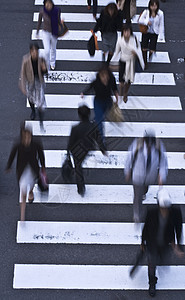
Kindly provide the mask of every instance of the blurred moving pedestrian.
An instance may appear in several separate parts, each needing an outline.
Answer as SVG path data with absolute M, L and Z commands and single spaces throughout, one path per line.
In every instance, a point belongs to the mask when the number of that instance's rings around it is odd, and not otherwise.
M 104 145 L 100 134 L 98 128 L 96 124 L 90 121 L 90 109 L 85 105 L 83 105 L 78 108 L 78 114 L 80 119 L 80 123 L 72 128 L 67 148 L 68 152 L 71 152 L 74 160 L 77 188 L 78 193 L 83 197 L 85 193 L 85 186 L 83 173 L 82 168 L 82 164 L 89 151 L 94 149 L 96 143 L 97 143 L 102 153 L 107 156 L 106 149 Z
M 149 49 L 149 60 L 151 60 L 153 53 L 157 52 L 156 51 L 156 47 L 158 38 L 159 35 L 159 40 L 164 40 L 164 14 L 159 8 L 159 1 L 157 0 L 150 0 L 147 9 L 145 9 L 139 18 L 138 22 L 141 24 L 148 26 L 147 32 L 146 33 L 142 33 L 142 45 L 143 57 L 145 64 L 145 68 L 147 64 L 147 52 Z
M 155 137 L 155 133 L 151 130 L 147 130 L 143 138 L 136 138 L 131 145 L 128 150 L 129 152 L 125 164 L 125 173 L 126 181 L 132 180 L 134 193 L 133 206 L 133 218 L 134 222 L 141 222 L 141 214 L 142 200 L 146 199 L 146 194 L 148 190 L 149 185 L 155 184 L 158 178 L 158 184 L 161 185 L 166 181 L 167 173 L 168 173 L 167 160 L 163 143 Z
M 14 144 L 9 157 L 6 169 L 7 171 L 10 170 L 11 166 L 16 155 L 17 155 L 17 160 L 16 171 L 19 184 L 20 192 L 20 197 L 21 221 L 25 221 L 25 213 L 27 193 L 29 193 L 28 197 L 29 203 L 32 203 L 34 199 L 33 189 L 36 182 L 39 177 L 39 169 L 40 171 L 39 161 L 44 172 L 45 170 L 45 160 L 43 148 L 41 142 L 34 139 L 32 135 L 32 131 L 30 127 L 26 126 L 22 126 L 20 133 L 20 140 L 16 141 Z
M 44 58 L 40 57 L 38 52 L 39 48 L 37 43 L 31 43 L 30 46 L 30 52 L 24 56 L 23 57 L 20 77 L 19 80 L 19 86 L 24 95 L 26 95 L 28 99 L 31 109 L 31 114 L 30 116 L 31 120 L 35 120 L 35 105 L 37 106 L 40 122 L 40 126 L 42 130 L 44 130 L 43 123 L 43 114 L 44 108 L 46 105 L 44 91 L 45 84 L 44 80 L 44 76 L 47 72 L 47 67 L 46 62 Z
M 115 3 L 109 3 L 102 11 L 99 18 L 98 17 L 97 22 L 94 28 L 94 33 L 100 30 L 102 38 L 102 45 L 103 43 L 102 49 L 103 53 L 102 60 L 105 61 L 105 56 L 107 52 L 108 54 L 107 61 L 108 65 L 113 55 L 115 49 L 117 38 L 117 31 L 119 28 L 120 24 L 120 20 L 117 7 Z
M 56 49 L 58 34 L 58 27 L 61 21 L 63 24 L 63 20 L 60 20 L 60 17 L 61 11 L 59 8 L 55 7 L 54 2 L 51 0 L 44 0 L 43 3 L 44 4 L 44 8 L 40 10 L 37 28 L 37 34 L 38 36 L 41 25 L 43 19 L 43 26 L 42 37 L 45 53 L 45 58 L 47 63 L 48 69 L 55 70 L 56 58 Z
M 119 9 L 122 13 L 122 19 L 125 19 L 126 21 L 126 23 L 131 23 L 131 20 L 136 13 L 137 9 L 136 4 L 136 0 L 116 0 L 118 11 Z
M 96 0 L 87 0 L 88 8 L 89 11 L 91 9 L 91 5 L 92 1 L 93 1 L 93 16 L 96 20 L 97 8 L 98 3 L 97 2 L 99 1 Z
M 171 247 L 175 253 L 178 257 L 182 257 L 184 254 L 180 248 L 180 244 L 182 235 L 182 216 L 180 208 L 174 207 L 171 203 L 170 197 L 166 189 L 162 188 L 158 193 L 158 207 L 148 211 L 146 217 L 144 227 L 142 233 L 142 242 L 141 247 L 143 251 L 146 249 L 148 260 L 148 266 L 149 288 L 149 295 L 154 297 L 156 292 L 155 287 L 157 282 L 157 278 L 155 275 L 156 269 L 156 265 L 161 264 L 167 256 Z M 177 240 L 177 244 L 175 244 L 175 239 Z
M 114 64 L 117 57 L 120 53 L 119 70 L 119 74 L 120 90 L 119 94 L 124 97 L 123 98 L 124 102 L 126 103 L 128 99 L 128 92 L 131 84 L 134 80 L 135 74 L 135 60 L 137 56 L 142 68 L 144 69 L 144 64 L 140 43 L 137 39 L 133 34 L 132 27 L 128 24 L 124 24 L 122 30 L 121 36 L 118 40 L 116 46 L 116 48 L 111 64 Z
M 96 78 L 81 94 L 82 99 L 85 94 L 86 94 L 92 89 L 94 90 L 95 94 L 94 102 L 94 106 L 95 120 L 99 128 L 99 130 L 103 140 L 104 142 L 104 133 L 103 126 L 102 122 L 104 121 L 105 115 L 112 107 L 113 103 L 112 97 L 112 93 L 115 95 L 116 99 L 116 104 L 118 104 L 118 92 L 116 84 L 116 81 L 114 76 L 108 68 L 107 66 L 103 66 L 99 71 L 96 76 Z

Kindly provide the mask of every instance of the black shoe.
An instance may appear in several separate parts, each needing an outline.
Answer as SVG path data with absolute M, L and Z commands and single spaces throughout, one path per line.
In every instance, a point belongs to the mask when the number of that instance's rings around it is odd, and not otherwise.
M 80 197 L 84 197 L 85 193 L 85 186 L 80 186 L 82 187 L 78 187 L 78 194 L 82 196 Z
M 33 120 L 35 119 L 35 111 L 33 109 L 30 115 L 30 119 Z
M 155 277 L 154 282 L 150 283 L 149 286 L 149 295 L 152 297 L 154 297 L 156 293 L 156 287 L 157 279 L 159 278 Z

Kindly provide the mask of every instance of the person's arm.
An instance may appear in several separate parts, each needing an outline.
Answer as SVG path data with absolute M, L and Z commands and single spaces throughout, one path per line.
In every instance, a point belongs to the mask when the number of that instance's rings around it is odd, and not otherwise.
M 42 144 L 40 140 L 38 144 L 37 142 L 37 147 L 38 155 L 42 168 L 46 169 L 45 168 L 45 157 Z
M 172 241 L 172 244 L 171 244 L 175 254 L 180 258 L 184 256 L 184 252 L 181 250 L 180 246 L 182 235 L 182 214 L 180 208 L 174 207 L 172 207 L 173 211 L 174 224 L 174 228 L 176 236 L 177 243 L 176 245 L 174 241 Z
M 168 172 L 168 164 L 167 160 L 166 151 L 163 143 L 160 140 L 160 148 L 159 152 L 160 150 L 159 156 L 160 154 L 159 169 L 159 180 L 158 180 L 160 185 L 162 185 L 166 180 L 166 179 Z
M 138 20 L 138 23 L 141 24 L 146 25 L 147 26 L 149 21 L 147 17 L 148 9 L 145 9 L 140 16 Z
M 116 104 L 118 104 L 118 97 L 119 95 L 116 83 L 116 80 L 113 74 L 111 73 L 110 72 L 111 79 L 111 83 L 112 87 L 111 87 L 114 94 L 116 98 Z
M 10 153 L 8 161 L 6 167 L 6 171 L 10 170 L 11 168 L 11 166 L 12 164 L 18 149 L 18 144 L 17 143 L 15 144 L 14 145 Z
M 39 16 L 37 26 L 37 35 L 38 35 L 41 25 L 43 16 L 43 12 L 41 11 L 39 14 Z
M 119 60 L 118 56 L 121 50 L 121 38 L 118 38 L 116 45 L 115 51 L 112 58 L 110 62 L 110 65 L 113 65 L 118 64 L 118 60 Z
M 26 95 L 26 80 L 27 82 L 26 78 L 27 80 L 26 75 L 26 63 L 24 57 L 23 58 L 21 68 L 21 70 L 19 78 L 19 87 L 23 94 Z
M 84 90 L 81 94 L 82 98 L 84 94 L 85 96 L 90 90 L 94 88 L 95 81 L 94 81 L 90 83 Z
M 102 26 L 103 12 L 104 11 L 102 11 L 99 18 L 97 19 L 96 24 L 93 30 L 94 34 L 95 33 L 99 30 L 101 30 Z
M 67 152 L 71 151 L 73 148 L 75 144 L 76 138 L 75 139 L 74 126 L 73 128 L 72 126 L 71 131 L 68 142 L 67 148 Z
M 160 22 L 159 27 L 159 40 L 164 40 L 164 35 L 165 37 L 164 30 L 165 32 L 164 25 L 164 14 L 160 9 L 159 22 Z

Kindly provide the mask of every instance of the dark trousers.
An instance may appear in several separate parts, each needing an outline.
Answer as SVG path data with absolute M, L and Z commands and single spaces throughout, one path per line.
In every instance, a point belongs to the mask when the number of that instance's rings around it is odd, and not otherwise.
M 97 125 L 103 140 L 104 140 L 104 135 L 103 122 L 105 118 L 105 114 L 112 106 L 112 101 L 111 99 L 101 100 L 96 97 L 95 96 L 94 103 L 95 120 L 97 124 Z
M 139 185 L 133 184 L 134 193 L 133 208 L 133 212 L 134 220 L 138 222 L 141 221 L 142 217 L 142 212 L 141 214 L 142 207 L 143 195 L 145 195 L 148 191 L 148 186 L 144 185 Z
M 43 113 L 44 115 L 42 108 L 38 109 L 38 112 L 40 123 L 43 123 Z M 29 101 L 30 106 L 33 113 L 35 114 L 35 105 Z
M 123 18 L 126 19 L 126 23 L 131 23 L 130 10 L 130 0 L 126 0 L 124 5 L 123 12 Z
M 97 11 L 97 0 L 93 0 L 93 11 L 93 15 L 96 15 Z M 91 2 L 92 2 L 91 0 L 87 0 L 88 6 L 91 6 Z
M 86 153 L 82 153 L 82 152 L 77 155 L 75 153 L 75 157 L 73 154 L 73 156 L 75 167 L 75 174 L 77 187 L 78 191 L 83 189 L 85 186 L 84 178 L 83 173 L 82 164 L 87 154 L 87 151 Z
M 154 249 L 154 246 L 151 250 L 147 250 L 148 264 L 148 272 L 149 284 L 155 284 L 156 282 L 156 276 L 155 278 L 156 270 L 156 266 L 162 263 L 167 255 L 169 251 L 169 247 L 167 246 L 156 246 Z

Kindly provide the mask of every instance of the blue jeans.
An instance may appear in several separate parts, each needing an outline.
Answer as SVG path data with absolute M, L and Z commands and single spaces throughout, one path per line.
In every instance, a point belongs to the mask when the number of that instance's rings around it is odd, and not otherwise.
M 112 99 L 101 100 L 96 97 L 94 99 L 94 106 L 95 120 L 97 124 L 99 130 L 103 140 L 104 140 L 104 132 L 103 123 L 105 118 L 105 114 L 112 106 Z

